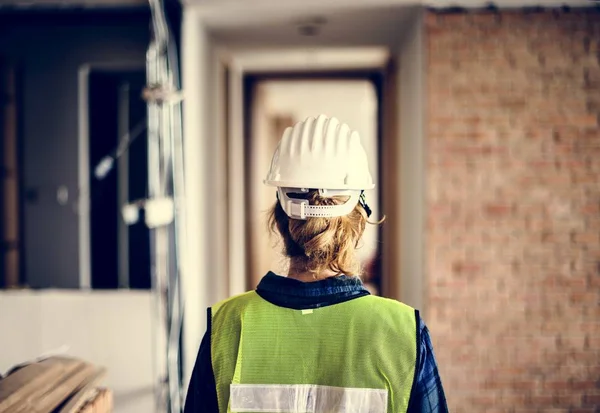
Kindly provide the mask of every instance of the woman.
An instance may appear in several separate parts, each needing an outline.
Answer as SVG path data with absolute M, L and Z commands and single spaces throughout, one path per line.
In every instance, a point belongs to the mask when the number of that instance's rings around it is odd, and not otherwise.
M 185 413 L 208 412 L 354 412 L 358 413 L 411 412 L 447 412 L 447 407 L 428 332 L 417 311 L 399 302 L 370 295 L 358 277 L 360 269 L 355 256 L 355 250 L 365 228 L 370 212 L 362 191 L 374 187 L 368 167 L 367 157 L 357 133 L 334 118 L 320 116 L 299 123 L 286 130 L 273 158 L 265 184 L 277 187 L 277 200 L 271 212 L 270 228 L 280 234 L 290 263 L 287 278 L 270 272 L 262 279 L 256 290 L 226 300 L 209 309 L 208 329 L 202 341 L 190 384 L 185 407 Z

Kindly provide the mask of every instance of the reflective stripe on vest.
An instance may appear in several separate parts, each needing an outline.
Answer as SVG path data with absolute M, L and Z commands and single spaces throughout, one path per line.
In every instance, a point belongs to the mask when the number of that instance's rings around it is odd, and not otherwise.
M 388 390 L 381 389 L 347 388 L 316 385 L 298 385 L 232 384 L 230 388 L 230 411 L 235 412 L 283 412 L 287 413 L 304 412 L 345 412 L 368 413 L 385 413 L 387 409 Z
M 415 373 L 417 346 L 415 310 L 396 301 L 373 296 L 365 296 L 341 303 L 312 310 L 297 310 L 280 307 L 263 300 L 256 292 L 249 292 L 217 304 L 211 310 L 211 354 L 220 412 L 343 413 L 406 413 Z

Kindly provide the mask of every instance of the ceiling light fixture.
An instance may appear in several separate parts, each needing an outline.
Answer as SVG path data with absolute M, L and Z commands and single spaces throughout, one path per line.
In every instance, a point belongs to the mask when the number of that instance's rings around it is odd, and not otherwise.
M 297 29 L 299 34 L 303 36 L 312 37 L 319 35 L 323 26 L 327 23 L 327 19 L 322 16 L 315 16 L 303 19 L 296 22 Z

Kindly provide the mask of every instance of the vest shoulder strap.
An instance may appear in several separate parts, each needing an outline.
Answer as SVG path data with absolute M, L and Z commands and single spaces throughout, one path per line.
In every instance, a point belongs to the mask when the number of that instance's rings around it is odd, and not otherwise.
M 211 316 L 214 317 L 222 308 L 227 307 L 234 307 L 240 309 L 244 307 L 251 301 L 256 298 L 260 298 L 255 291 L 250 291 L 244 293 L 233 296 L 227 299 L 221 301 L 215 304 L 211 308 Z

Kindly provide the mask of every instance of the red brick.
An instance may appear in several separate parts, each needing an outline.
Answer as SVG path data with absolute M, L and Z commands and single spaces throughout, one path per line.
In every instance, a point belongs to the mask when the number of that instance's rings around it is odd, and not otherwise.
M 595 394 L 597 395 L 584 395 L 583 398 L 583 405 L 586 406 L 600 406 L 600 394 Z
M 454 273 L 459 274 L 476 274 L 482 271 L 481 265 L 477 263 L 471 262 L 460 261 L 452 263 L 452 269 Z
M 595 276 L 593 275 L 588 278 L 588 285 L 590 288 L 599 289 L 600 289 L 600 276 Z
M 565 276 L 555 275 L 553 276 L 549 276 L 544 279 L 543 285 L 547 287 L 555 287 L 559 289 L 564 289 L 566 288 L 570 291 L 581 291 L 585 289 L 588 284 L 588 280 L 584 277 L 570 276 Z M 561 321 L 559 325 L 564 325 Z
M 579 330 L 582 331 L 589 332 L 592 334 L 600 334 L 600 321 L 595 321 L 597 322 L 584 322 L 579 324 Z
M 596 245 L 600 244 L 600 232 L 587 232 L 583 233 L 577 233 L 573 234 L 572 238 L 574 243 L 579 244 L 596 244 Z
M 447 147 L 447 151 L 452 154 L 459 155 L 486 156 L 502 154 L 508 154 L 508 149 L 502 146 L 482 145 L 477 146 L 471 145 L 453 145 Z
M 571 387 L 570 383 L 567 381 L 556 381 L 552 382 L 548 382 L 544 383 L 543 388 L 549 390 L 557 390 L 570 389 Z
M 533 395 L 529 398 L 528 403 L 538 407 L 551 407 L 555 405 L 555 397 L 551 394 L 545 394 L 543 395 Z
M 428 89 L 426 161 L 428 220 L 427 233 L 426 255 L 425 302 L 431 317 L 427 322 L 433 335 L 440 331 L 437 352 L 451 411 L 565 413 L 593 407 L 597 399 L 584 403 L 585 396 L 599 394 L 600 301 L 600 200 L 597 189 L 600 181 L 600 57 L 599 52 L 600 14 L 574 10 L 541 12 L 503 11 L 496 14 L 472 12 L 428 19 L 427 26 L 435 29 L 426 72 Z M 453 207 L 446 209 L 436 206 L 442 199 Z M 444 365 L 453 372 L 444 380 Z M 467 341 L 454 340 L 455 336 L 468 337 Z
M 582 303 L 580 304 L 586 303 L 591 304 L 598 303 L 599 297 L 598 293 L 594 291 L 583 292 L 581 291 L 576 291 L 569 294 L 569 299 L 574 303 Z
M 595 216 L 600 214 L 600 202 L 598 203 L 589 203 L 585 205 L 581 208 L 581 212 L 587 215 L 587 214 Z
M 574 117 L 566 121 L 560 122 L 556 122 L 562 125 L 566 124 L 573 125 L 581 127 L 598 127 L 598 115 L 586 115 Z
M 579 394 L 574 394 L 570 391 L 565 394 L 556 394 L 555 399 L 555 405 L 558 407 L 568 407 L 581 405 L 582 396 Z
M 539 169 L 555 169 L 558 163 L 554 160 L 533 160 L 535 161 L 531 161 L 529 165 L 534 168 Z
M 571 384 L 573 389 L 581 390 L 585 390 L 596 389 L 598 386 L 598 381 L 587 380 L 585 381 L 575 381 Z
M 485 213 L 489 216 L 494 217 L 500 217 L 505 216 L 511 213 L 512 209 L 512 205 L 502 204 L 489 204 L 484 207 L 484 209 Z

